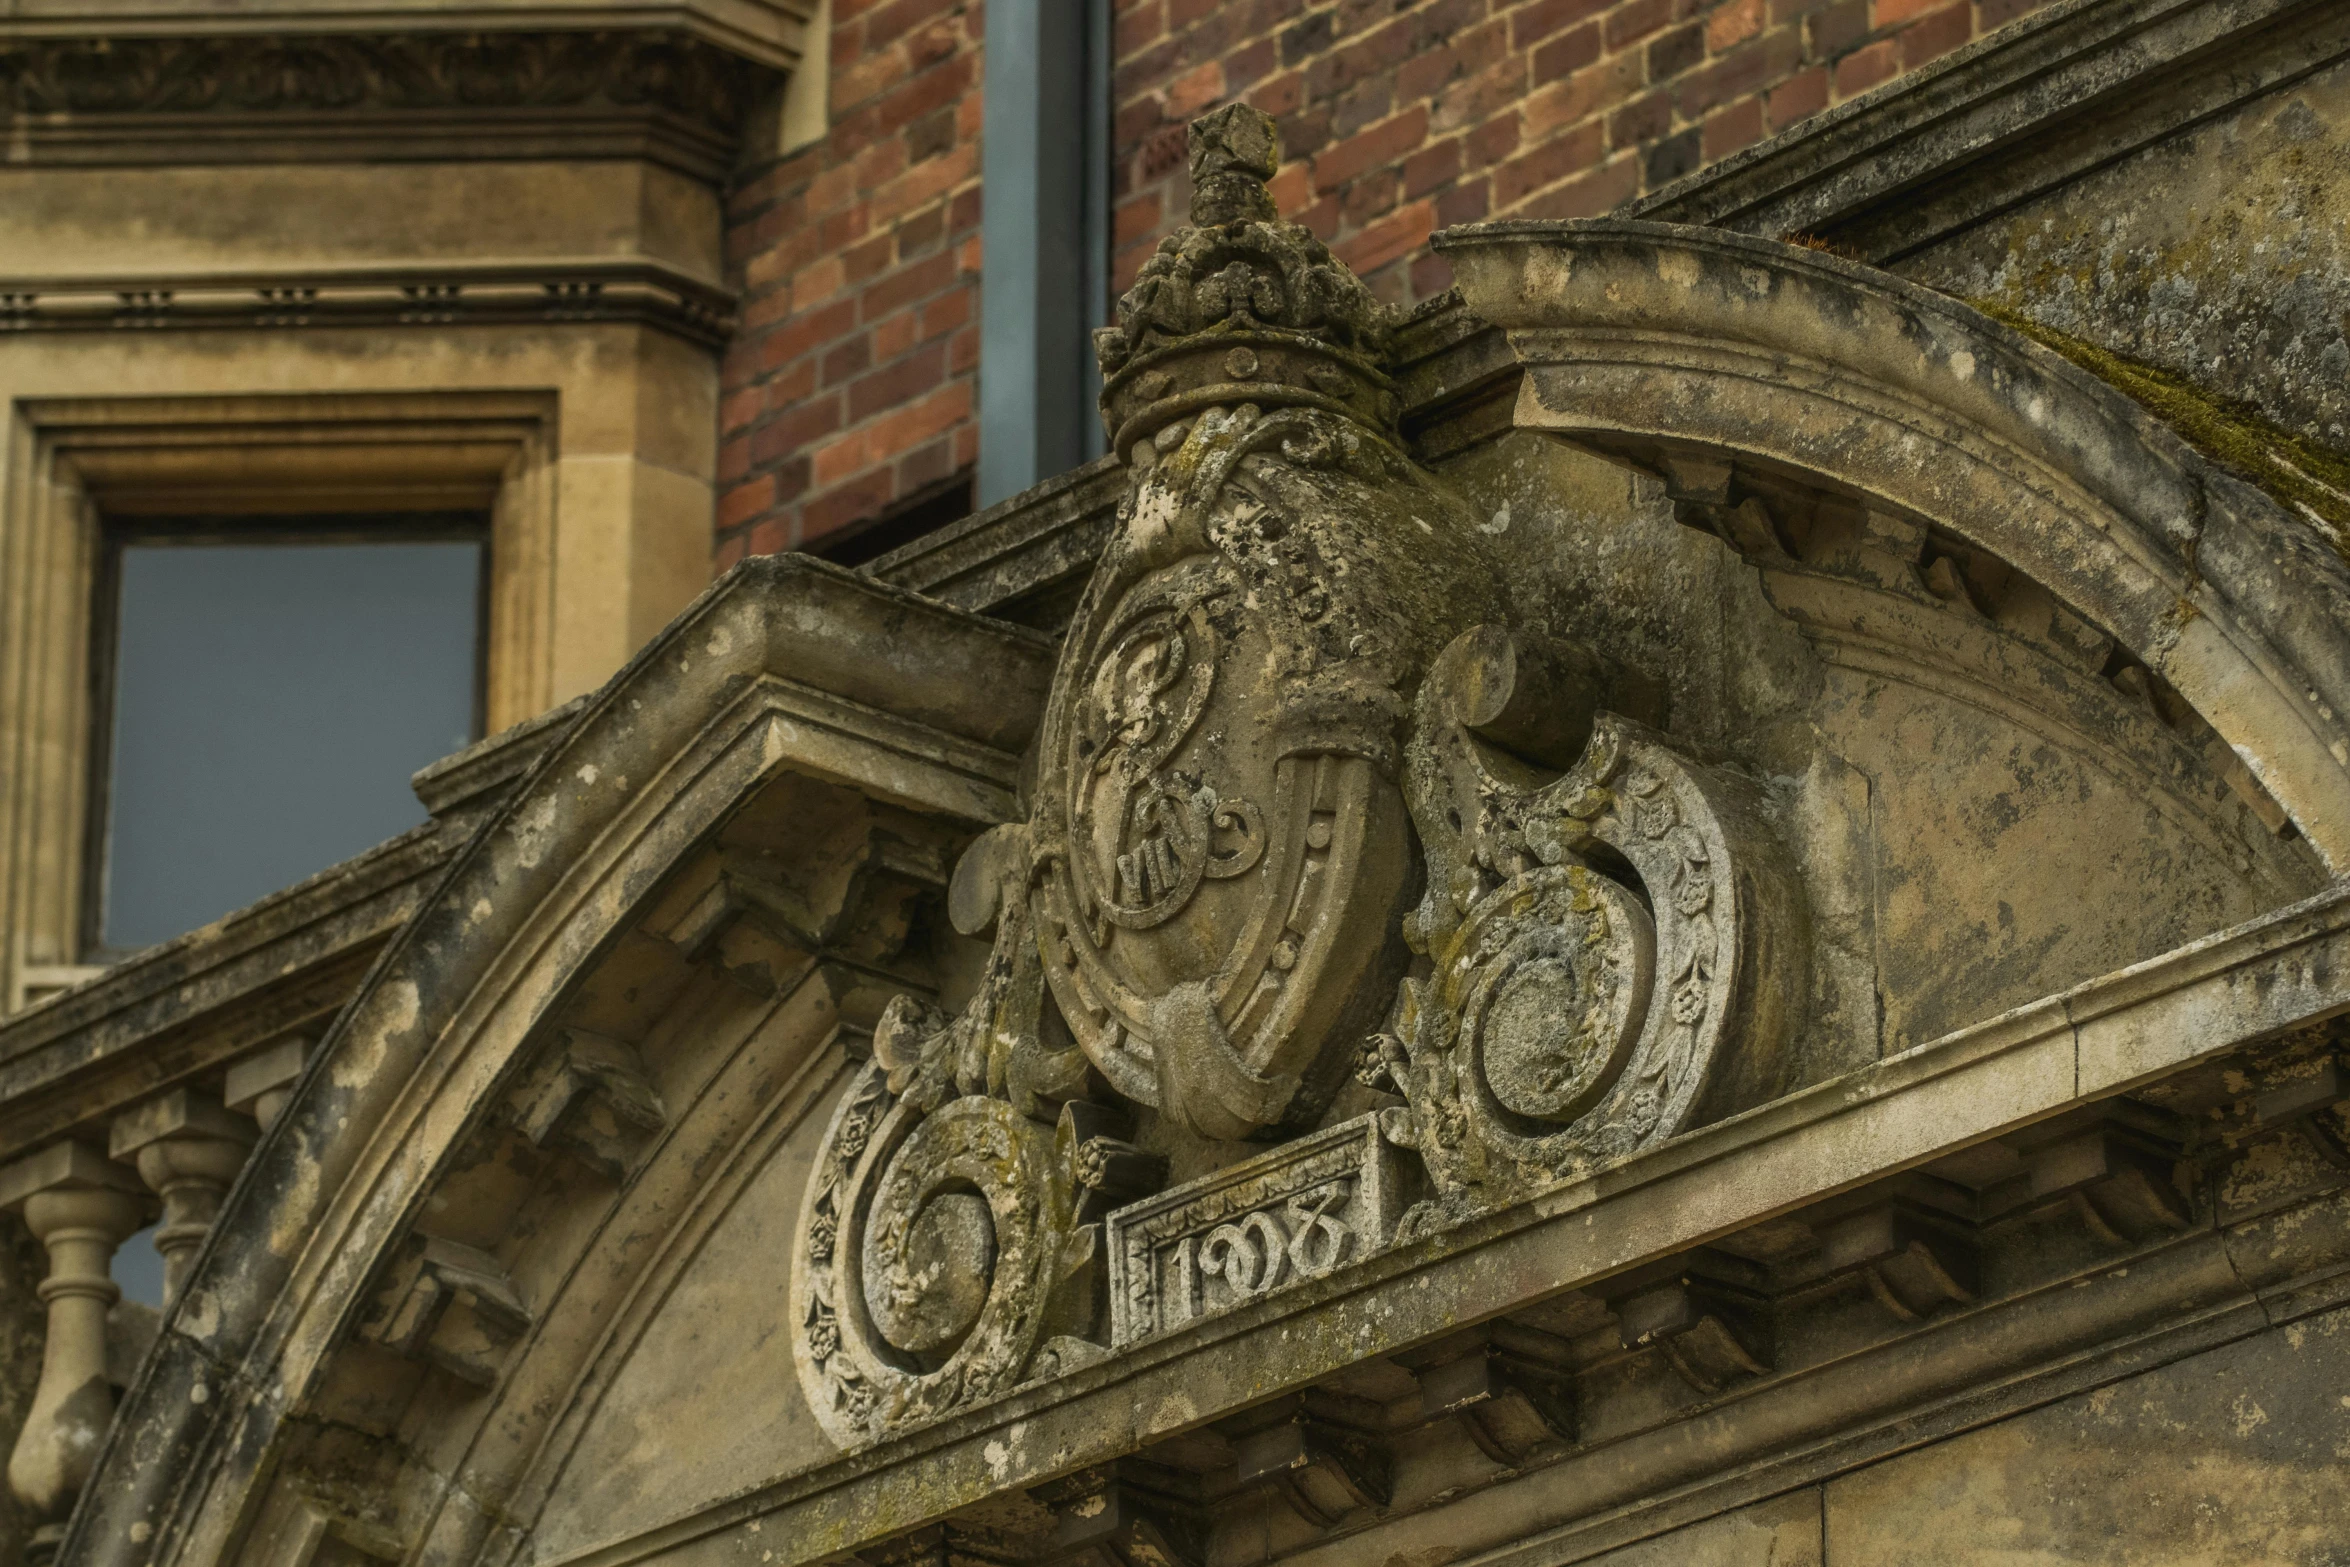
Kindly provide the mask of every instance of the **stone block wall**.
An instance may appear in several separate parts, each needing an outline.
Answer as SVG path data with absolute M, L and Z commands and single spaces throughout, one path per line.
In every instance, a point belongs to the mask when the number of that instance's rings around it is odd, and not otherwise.
M 1284 210 L 1318 232 L 1387 301 L 1410 305 L 1444 291 L 1450 273 L 1425 247 L 1434 229 L 1493 218 L 1593 216 L 1942 56 L 2047 0 L 1116 0 L 1113 287 L 1123 289 L 1160 238 L 1181 223 L 1188 194 L 1183 125 L 1217 103 L 1240 97 L 1279 118 L 1287 159 L 1274 188 Z M 730 260 L 746 298 L 742 334 L 726 360 L 717 513 L 720 569 L 747 553 L 811 546 L 931 491 L 975 460 L 981 7 L 962 0 L 833 0 L 832 132 L 826 141 L 744 177 L 730 204 Z

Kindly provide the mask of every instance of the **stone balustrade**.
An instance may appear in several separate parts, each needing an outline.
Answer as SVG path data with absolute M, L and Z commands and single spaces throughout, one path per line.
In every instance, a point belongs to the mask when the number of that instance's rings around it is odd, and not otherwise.
M 8 1481 L 15 1496 L 40 1520 L 33 1542 L 39 1546 L 58 1532 L 87 1478 L 114 1414 L 114 1394 L 106 1374 L 107 1316 L 121 1294 L 109 1271 L 114 1252 L 143 1222 L 150 1202 L 138 1175 L 86 1141 L 61 1141 L 0 1171 L 0 1207 L 17 1209 L 49 1254 L 49 1272 L 37 1291 L 48 1320 L 41 1376 L 29 1414 L 8 1461 Z
M 162 1203 L 162 1222 L 154 1240 L 164 1258 L 167 1301 L 176 1298 L 227 1192 L 255 1139 L 253 1125 L 198 1090 L 182 1087 L 115 1117 L 109 1140 L 110 1156 L 134 1163 L 140 1177 Z
M 111 1271 L 119 1247 L 159 1214 L 154 1244 L 164 1259 L 166 1305 L 176 1299 L 248 1154 L 288 1104 L 313 1040 L 304 1034 L 281 1037 L 231 1064 L 217 1093 L 184 1085 L 121 1107 L 95 1106 L 73 1133 L 0 1166 L 0 1210 L 17 1212 L 48 1253 L 48 1272 L 36 1293 L 45 1318 L 45 1344 L 38 1386 L 8 1460 L 11 1493 L 37 1521 L 32 1542 L 37 1557 L 62 1531 L 114 1417 L 116 1382 L 129 1368 L 108 1363 L 109 1318 L 124 1296 Z

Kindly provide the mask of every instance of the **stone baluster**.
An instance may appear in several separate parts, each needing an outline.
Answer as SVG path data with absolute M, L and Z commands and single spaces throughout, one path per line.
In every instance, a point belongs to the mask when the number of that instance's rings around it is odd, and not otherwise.
M 252 1117 L 265 1133 L 290 1101 L 313 1041 L 305 1036 L 288 1036 L 236 1062 L 227 1072 L 223 1095 L 227 1110 Z
M 164 1094 L 117 1116 L 111 1130 L 109 1150 L 114 1159 L 134 1162 L 141 1178 L 162 1201 L 163 1219 L 154 1241 L 164 1260 L 167 1301 L 177 1295 L 254 1140 L 252 1125 L 203 1092 L 182 1088 Z
M 37 1293 L 46 1310 L 46 1338 L 40 1378 L 30 1410 L 10 1456 L 7 1478 L 14 1494 L 38 1520 L 35 1546 L 57 1539 L 110 1425 L 115 1405 L 106 1362 L 108 1312 L 121 1294 L 109 1271 L 115 1249 L 141 1226 L 150 1206 L 137 1175 L 91 1144 L 68 1140 L 0 1169 L 0 1208 L 18 1209 L 49 1255 L 49 1270 Z

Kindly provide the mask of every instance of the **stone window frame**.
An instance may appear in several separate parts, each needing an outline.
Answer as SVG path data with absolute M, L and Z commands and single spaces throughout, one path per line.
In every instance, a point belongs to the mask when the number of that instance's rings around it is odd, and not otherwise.
M 483 710 L 490 734 L 541 711 L 553 698 L 558 394 L 548 390 L 29 399 L 14 404 L 7 421 L 7 481 L 0 496 L 0 832 L 0 1015 L 101 971 L 83 962 L 97 711 L 92 637 L 104 515 L 480 509 L 490 516 Z

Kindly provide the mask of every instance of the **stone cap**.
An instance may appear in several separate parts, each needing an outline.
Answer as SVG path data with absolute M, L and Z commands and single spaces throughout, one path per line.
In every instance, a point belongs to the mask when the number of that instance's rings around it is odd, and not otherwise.
M 1105 382 L 1100 404 L 1112 447 L 1119 452 L 1166 425 L 1213 406 L 1313 406 L 1391 433 L 1400 407 L 1386 368 L 1391 313 L 1311 232 L 1279 217 L 1267 183 L 1279 166 L 1279 136 L 1269 116 L 1234 103 L 1192 122 L 1189 131 L 1193 191 L 1188 225 L 1162 241 L 1117 306 L 1118 324 L 1095 332 L 1095 345 Z
M 146 1186 L 133 1168 L 115 1161 L 92 1144 L 76 1140 L 63 1140 L 0 1168 L 0 1209 L 14 1209 L 39 1193 L 65 1188 L 108 1189 L 146 1195 Z

